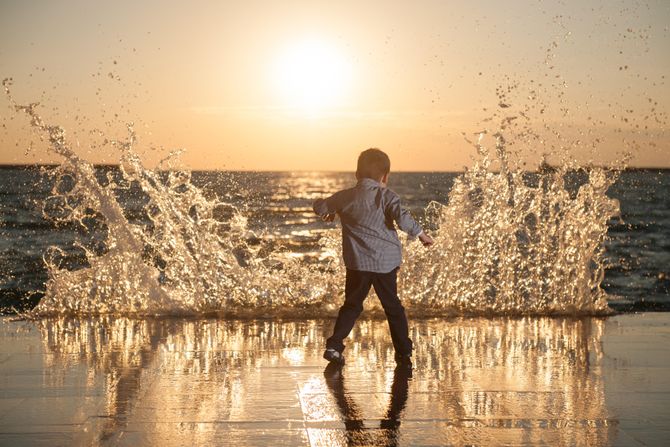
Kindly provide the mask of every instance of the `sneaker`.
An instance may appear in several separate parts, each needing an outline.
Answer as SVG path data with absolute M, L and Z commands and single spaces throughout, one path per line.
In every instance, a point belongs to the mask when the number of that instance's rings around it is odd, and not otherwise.
M 345 360 L 343 355 L 339 352 L 336 350 L 331 348 L 327 348 L 323 354 L 323 358 L 329 361 L 330 363 L 343 364 Z

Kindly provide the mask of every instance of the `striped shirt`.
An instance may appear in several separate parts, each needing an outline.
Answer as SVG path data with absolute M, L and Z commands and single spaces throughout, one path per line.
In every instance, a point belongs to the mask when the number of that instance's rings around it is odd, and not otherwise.
M 399 195 L 372 179 L 363 177 L 353 188 L 340 191 L 325 199 L 317 199 L 313 205 L 314 212 L 322 217 L 331 214 L 338 213 L 342 226 L 342 242 L 344 263 L 348 269 L 382 273 L 388 273 L 401 264 L 401 246 L 394 223 L 403 231 L 414 237 L 418 236 L 423 230 L 412 217 L 409 212 L 401 207 Z

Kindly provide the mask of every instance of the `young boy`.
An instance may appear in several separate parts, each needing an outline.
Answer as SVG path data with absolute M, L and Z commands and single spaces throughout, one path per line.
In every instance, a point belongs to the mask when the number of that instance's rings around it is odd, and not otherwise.
M 332 336 L 327 339 L 324 357 L 328 362 L 343 364 L 344 339 L 348 336 L 363 308 L 363 303 L 372 285 L 380 300 L 388 320 L 397 365 L 411 367 L 412 342 L 409 337 L 406 314 L 397 294 L 397 274 L 401 261 L 401 246 L 394 224 L 412 237 L 418 237 L 425 247 L 432 245 L 433 241 L 406 210 L 402 209 L 398 195 L 386 187 L 390 170 L 390 158 L 379 149 L 372 148 L 362 152 L 358 159 L 356 175 L 358 182 L 355 187 L 340 191 L 325 199 L 317 199 L 313 205 L 314 212 L 327 221 L 334 221 L 335 214 L 339 215 L 342 226 L 342 236 L 343 256 L 346 268 L 345 301 L 340 309 Z

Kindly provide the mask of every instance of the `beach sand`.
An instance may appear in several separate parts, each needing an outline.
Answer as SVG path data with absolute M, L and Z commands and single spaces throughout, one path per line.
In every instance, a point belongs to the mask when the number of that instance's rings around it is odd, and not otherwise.
M 624 314 L 607 318 L 469 318 L 418 320 L 410 322 L 416 350 L 412 375 L 394 369 L 392 346 L 385 321 L 360 321 L 349 341 L 344 369 L 326 371 L 321 349 L 334 321 L 238 321 L 207 319 L 130 319 L 122 318 L 68 319 L 21 322 L 5 317 L 0 325 L 0 445 L 236 445 L 567 445 L 667 445 L 670 441 L 670 313 Z

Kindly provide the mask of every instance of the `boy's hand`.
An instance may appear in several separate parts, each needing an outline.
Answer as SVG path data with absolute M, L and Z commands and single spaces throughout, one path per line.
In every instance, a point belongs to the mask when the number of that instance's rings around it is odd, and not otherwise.
M 330 214 L 326 214 L 322 216 L 321 217 L 324 222 L 333 222 L 336 216 L 336 213 L 332 213 Z
M 422 232 L 419 236 L 419 239 L 423 245 L 423 246 L 428 247 L 434 244 L 434 240 L 429 236 Z

